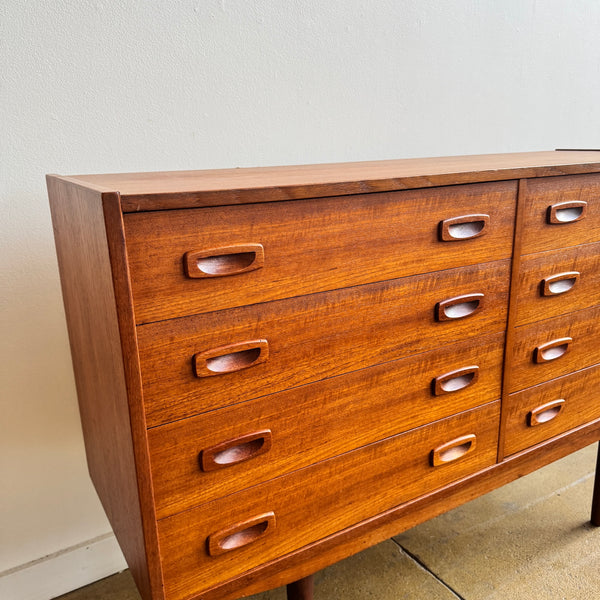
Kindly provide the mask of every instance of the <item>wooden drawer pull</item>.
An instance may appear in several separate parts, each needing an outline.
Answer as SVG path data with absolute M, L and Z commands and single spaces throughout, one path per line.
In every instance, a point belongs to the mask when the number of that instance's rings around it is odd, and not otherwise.
M 440 222 L 439 227 L 439 236 L 442 241 L 459 241 L 476 238 L 486 233 L 489 225 L 490 219 L 489 215 L 485 214 L 472 214 L 446 219 Z
M 479 371 L 479 366 L 469 366 L 467 367 L 452 371 L 437 377 L 432 382 L 432 386 L 434 395 L 439 396 L 444 394 L 462 390 L 476 383 L 478 379 Z
M 187 278 L 208 278 L 235 275 L 258 269 L 264 266 L 264 247 L 260 244 L 245 244 L 188 252 L 184 256 L 184 265 Z
M 275 527 L 275 514 L 272 512 L 267 512 L 210 535 L 207 540 L 208 551 L 210 556 L 218 556 L 227 552 L 244 547 L 262 538 L 272 532 Z
M 272 444 L 272 436 L 270 430 L 263 430 L 241 436 L 221 443 L 217 445 L 203 450 L 200 454 L 200 464 L 202 471 L 209 472 L 244 462 L 250 459 L 255 458 L 269 451 Z
M 557 417 L 562 410 L 565 403 L 565 399 L 559 399 L 540 406 L 534 409 L 528 413 L 528 425 L 532 427 L 546 423 Z
M 255 366 L 264 362 L 268 359 L 269 349 L 267 339 L 256 340 L 236 343 L 208 350 L 194 355 L 193 359 L 195 375 L 198 377 L 206 377 L 231 373 Z
M 565 272 L 543 279 L 541 283 L 541 292 L 542 296 L 554 296 L 566 293 L 574 287 L 580 275 L 579 272 L 574 271 L 572 272 Z
M 439 321 L 446 321 L 460 319 L 471 315 L 481 308 L 484 296 L 484 293 L 473 293 L 452 298 L 439 302 L 436 306 L 436 319 Z
M 587 206 L 587 202 L 583 201 L 572 201 L 559 203 L 549 206 L 547 210 L 547 221 L 551 224 L 562 224 L 575 222 L 582 219 L 585 215 Z
M 475 449 L 476 445 L 476 434 L 470 434 L 459 437 L 436 448 L 431 453 L 431 464 L 435 467 L 460 459 Z
M 565 355 L 568 350 L 569 344 L 573 341 L 569 336 L 564 338 L 560 338 L 541 345 L 535 348 L 534 353 L 534 363 L 541 364 L 555 360 Z

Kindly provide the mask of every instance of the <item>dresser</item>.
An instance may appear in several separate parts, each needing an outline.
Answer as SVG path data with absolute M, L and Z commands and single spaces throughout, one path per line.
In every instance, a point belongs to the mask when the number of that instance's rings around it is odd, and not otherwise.
M 543 152 L 250 169 L 46 177 L 88 464 L 91 477 L 144 600 L 230 600 L 288 583 L 288 598 L 312 598 L 311 573 L 489 491 L 600 439 L 600 151 Z M 599 477 L 592 502 L 592 523 L 600 525 Z

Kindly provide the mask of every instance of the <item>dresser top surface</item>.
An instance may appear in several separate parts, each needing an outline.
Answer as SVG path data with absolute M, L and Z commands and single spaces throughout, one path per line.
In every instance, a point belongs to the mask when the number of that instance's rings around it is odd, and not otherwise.
M 600 150 L 595 150 L 549 151 L 460 156 L 287 166 L 163 172 L 78 175 L 60 178 L 75 184 L 94 189 L 100 192 L 119 192 L 123 211 L 130 212 L 260 202 L 408 189 L 519 178 L 600 172 Z

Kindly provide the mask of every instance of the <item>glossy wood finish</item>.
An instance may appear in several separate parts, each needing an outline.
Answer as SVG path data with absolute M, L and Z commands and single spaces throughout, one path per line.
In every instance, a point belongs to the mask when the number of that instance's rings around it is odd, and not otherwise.
M 229 600 L 288 583 L 291 597 L 312 598 L 311 575 L 318 569 L 522 475 L 600 438 L 600 416 L 594 408 L 598 368 L 598 275 L 600 152 L 558 152 L 270 169 L 105 176 L 49 177 L 65 297 L 78 384 L 84 380 L 82 416 L 92 475 L 145 600 Z M 598 523 L 600 490 L 595 488 L 591 518 Z M 502 419 L 499 398 L 501 376 L 504 380 Z
M 516 182 L 509 181 L 467 186 L 276 203 L 125 215 L 125 220 L 136 316 L 141 323 L 368 283 L 511 257 Z M 265 252 L 263 268 L 234 275 L 200 279 L 186 277 L 183 266 L 184 256 L 191 251 L 260 242 Z M 482 235 L 453 242 L 440 241 L 438 227 L 445 218 L 461 216 L 474 211 L 488 213 L 490 223 Z
M 507 415 L 505 445 L 505 455 L 509 455 L 586 423 L 600 418 L 600 367 L 596 366 L 561 377 L 508 396 L 505 408 Z M 554 404 L 557 400 L 564 400 L 563 406 Z M 531 421 L 532 413 L 539 418 Z M 543 406 L 543 411 L 538 410 Z
M 600 307 L 598 306 L 520 327 L 515 330 L 512 352 L 510 392 L 514 392 L 595 364 L 600 362 L 600 346 L 597 342 L 600 337 Z M 536 362 L 536 348 L 560 340 L 573 339 L 568 344 L 568 350 L 556 359 L 540 363 Z
M 597 242 L 600 238 L 600 174 L 591 174 L 578 176 L 553 178 L 544 178 L 532 180 L 528 183 L 528 194 L 524 199 L 523 212 L 525 216 L 523 233 L 522 254 L 528 254 L 563 247 L 567 247 Z M 555 204 L 574 201 L 585 201 L 587 205 L 584 217 L 575 221 L 553 224 L 548 223 L 548 209 Z
M 499 398 L 503 349 L 503 333 L 446 346 L 433 351 L 333 378 L 183 420 L 148 430 L 148 440 L 151 453 L 155 500 L 159 517 L 164 517 L 326 459 Z M 201 472 L 198 459 L 203 450 L 245 434 L 266 430 L 273 432 L 270 451 L 255 456 L 251 460 L 216 471 Z M 480 376 L 475 384 L 437 398 L 433 395 L 432 382 L 437 374 L 468 364 L 479 365 Z
M 522 258 L 517 285 L 516 326 L 522 325 L 583 309 L 600 304 L 600 242 L 527 255 Z M 543 280 L 564 273 L 564 280 L 574 284 L 569 288 L 562 286 L 563 292 L 553 295 L 543 295 Z
M 287 585 L 287 600 L 313 600 L 314 596 L 314 575 L 310 575 L 299 580 Z
M 596 467 L 594 487 L 592 502 L 591 521 L 592 525 L 596 526 L 596 527 L 600 526 L 600 443 L 598 446 L 598 454 L 596 463 Z
M 153 426 L 342 373 L 432 349 L 440 345 L 480 335 L 501 331 L 505 328 L 509 261 L 486 264 L 324 293 L 145 325 L 137 328 L 148 426 Z M 269 345 L 269 360 L 257 366 L 217 377 L 196 378 L 191 367 L 192 356 L 209 349 L 251 339 L 266 339 Z M 436 322 L 434 309 L 438 301 L 470 292 L 484 293 L 485 308 L 470 316 L 443 322 Z
M 163 555 L 163 564 L 167 598 L 178 600 L 199 593 L 204 589 L 325 537 L 425 493 L 489 466 L 495 462 L 499 417 L 499 401 L 485 406 L 388 439 L 313 465 L 246 490 L 159 521 L 159 540 Z M 257 538 L 255 542 L 219 556 L 210 556 L 206 549 L 206 541 L 213 533 L 267 511 L 274 512 L 277 525 L 269 536 Z M 477 436 L 477 448 L 460 459 L 436 468 L 430 465 L 430 454 L 434 448 L 458 437 L 473 434 Z
M 329 164 L 152 173 L 133 173 L 72 176 L 65 180 L 105 191 L 119 191 L 124 212 L 133 212 L 263 202 L 411 189 L 479 182 L 555 176 L 600 171 L 600 151 L 543 151 L 522 153 L 408 159 Z
M 160 566 L 157 559 L 155 515 L 153 505 L 146 499 L 150 489 L 149 471 L 138 473 L 137 465 L 148 463 L 145 439 L 139 440 L 145 428 L 139 402 L 130 407 L 128 397 L 135 398 L 140 389 L 138 363 L 131 360 L 136 354 L 132 318 L 128 332 L 124 331 L 131 303 L 128 297 L 127 280 L 114 268 L 114 257 L 119 251 L 120 213 L 117 196 L 66 185 L 59 179 L 49 176 L 47 180 L 57 253 L 87 459 L 90 475 L 139 589 L 145 597 L 160 598 Z M 136 368 L 138 375 L 137 387 L 135 380 Z

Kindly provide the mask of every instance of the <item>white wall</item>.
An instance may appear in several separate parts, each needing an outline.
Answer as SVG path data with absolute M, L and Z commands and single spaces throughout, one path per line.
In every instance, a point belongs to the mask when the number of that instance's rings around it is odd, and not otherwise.
M 0 430 L 0 573 L 0 595 L 4 598 L 47 598 L 121 567 L 122 562 L 86 471 L 43 174 L 249 166 L 544 149 L 600 147 L 600 3 L 595 0 L 326 0 L 168 0 L 53 0 L 41 1 L 5 0 L 0 5 L 1 195 L 2 383 Z

